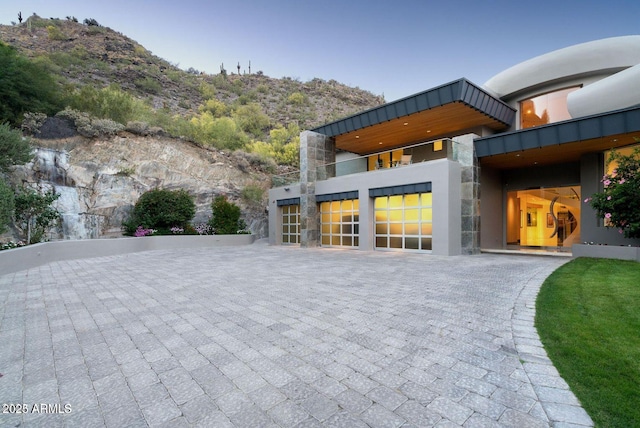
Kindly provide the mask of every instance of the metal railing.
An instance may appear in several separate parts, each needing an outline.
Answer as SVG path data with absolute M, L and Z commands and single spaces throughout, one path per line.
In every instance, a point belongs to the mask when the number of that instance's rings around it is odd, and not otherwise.
M 336 177 L 366 172 L 374 170 L 385 169 L 405 166 L 398 154 L 400 150 L 406 159 L 410 158 L 410 163 L 418 163 L 445 158 L 452 158 L 454 151 L 454 141 L 450 139 L 440 139 L 373 153 L 365 156 L 356 157 L 318 166 L 316 170 L 316 180 L 324 180 Z M 279 187 L 299 182 L 301 173 L 297 171 L 292 173 L 282 174 L 272 176 L 272 187 Z M 371 168 L 370 161 L 373 157 L 375 166 Z M 386 162 L 379 162 L 384 158 Z

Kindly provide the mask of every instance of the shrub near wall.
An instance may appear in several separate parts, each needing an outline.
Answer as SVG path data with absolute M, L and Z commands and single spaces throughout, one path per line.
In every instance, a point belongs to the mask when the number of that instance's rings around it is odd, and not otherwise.
M 195 214 L 196 209 L 194 201 L 191 195 L 185 190 L 174 190 L 154 189 L 143 194 L 136 203 L 130 218 L 123 223 L 124 233 L 127 235 L 135 235 L 138 228 L 140 227 L 146 230 L 152 230 L 159 234 L 171 234 L 171 228 L 186 228 Z

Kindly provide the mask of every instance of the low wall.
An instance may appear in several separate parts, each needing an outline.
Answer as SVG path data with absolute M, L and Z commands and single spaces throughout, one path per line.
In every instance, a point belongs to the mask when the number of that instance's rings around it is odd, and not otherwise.
M 253 243 L 256 235 L 242 234 L 240 235 L 201 235 L 133 237 L 108 239 L 67 240 L 41 243 L 13 249 L 0 251 L 0 275 L 11 273 L 35 267 L 52 262 L 76 259 L 107 256 L 153 250 L 229 246 L 248 245 Z
M 572 257 L 582 257 L 605 258 L 612 259 L 631 260 L 640 262 L 640 247 L 617 246 L 599 245 L 594 245 L 574 244 L 572 247 Z

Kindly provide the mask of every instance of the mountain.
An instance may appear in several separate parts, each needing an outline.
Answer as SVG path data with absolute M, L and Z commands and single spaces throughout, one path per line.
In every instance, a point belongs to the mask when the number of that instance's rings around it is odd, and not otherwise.
M 59 77 L 60 82 L 70 88 L 88 85 L 103 87 L 113 83 L 117 84 L 124 90 L 148 102 L 155 108 L 167 108 L 173 113 L 185 115 L 196 113 L 205 100 L 213 94 L 215 98 L 228 106 L 253 102 L 259 104 L 266 115 L 275 123 L 286 125 L 291 122 L 297 123 L 301 129 L 308 129 L 353 113 L 384 103 L 384 99 L 364 90 L 349 87 L 332 80 L 327 81 L 317 78 L 307 82 L 288 77 L 277 79 L 269 77 L 261 71 L 234 73 L 230 70 L 213 75 L 199 72 L 195 70 L 184 71 L 169 62 L 154 55 L 137 42 L 107 27 L 100 26 L 94 19 L 86 19 L 84 24 L 75 22 L 75 18 L 59 19 L 46 19 L 33 15 L 20 25 L 6 26 L 0 24 L 0 40 L 15 47 L 23 54 L 45 65 Z
M 273 173 L 293 170 L 292 166 L 275 165 L 273 158 L 266 159 L 259 153 L 249 153 L 252 140 L 264 141 L 262 148 L 272 143 L 269 131 L 275 128 L 282 130 L 293 124 L 306 129 L 385 102 L 382 98 L 357 88 L 351 88 L 332 80 L 314 79 L 306 83 L 290 78 L 275 79 L 258 72 L 235 74 L 225 70 L 213 75 L 192 70 L 186 71 L 154 55 L 137 42 L 90 19 L 81 23 L 71 16 L 66 19 L 44 19 L 34 15 L 19 25 L 0 26 L 0 41 L 15 47 L 21 54 L 46 67 L 69 95 L 87 87 L 99 90 L 115 85 L 150 109 L 171 117 L 182 117 L 186 123 L 203 115 L 203 105 L 223 110 L 228 122 L 243 107 L 259 107 L 261 117 L 268 116 L 267 126 L 243 137 L 244 150 L 222 150 L 214 143 L 203 143 L 157 126 L 146 127 L 122 123 L 118 131 L 91 135 L 81 132 L 80 126 L 58 118 L 48 118 L 32 140 L 37 149 L 33 162 L 15 168 L 10 179 L 14 186 L 26 185 L 43 190 L 52 189 L 61 195 L 56 204 L 62 215 L 62 224 L 51 234 L 50 239 L 79 239 L 120 236 L 120 226 L 141 194 L 153 188 L 186 189 L 194 196 L 198 208 L 194 222 L 205 222 L 211 214 L 210 203 L 215 196 L 222 194 L 241 207 L 244 219 L 253 233 L 264 237 L 267 232 L 267 193 Z M 18 238 L 15 229 L 13 235 L 4 237 Z

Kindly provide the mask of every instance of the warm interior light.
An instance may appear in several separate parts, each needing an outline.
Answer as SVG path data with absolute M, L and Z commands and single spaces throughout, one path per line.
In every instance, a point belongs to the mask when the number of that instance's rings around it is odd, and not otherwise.
M 404 124 L 402 125 L 407 126 L 408 124 L 408 122 L 404 122 Z
M 356 135 L 355 138 L 358 139 L 360 138 L 359 135 Z
M 433 151 L 441 151 L 443 147 L 442 142 L 442 140 L 438 140 L 440 141 L 435 141 L 433 144 Z

